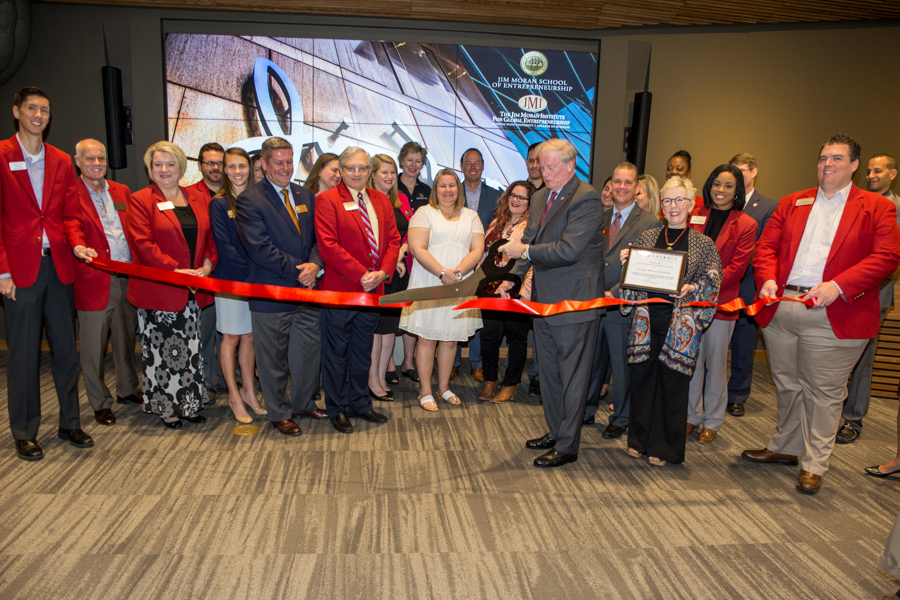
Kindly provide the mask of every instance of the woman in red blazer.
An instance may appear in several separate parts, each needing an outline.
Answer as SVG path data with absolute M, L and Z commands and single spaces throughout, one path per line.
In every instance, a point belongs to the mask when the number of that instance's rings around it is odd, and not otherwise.
M 756 238 L 757 225 L 754 219 L 743 213 L 745 191 L 742 173 L 733 165 L 723 164 L 713 170 L 703 188 L 703 204 L 692 211 L 689 226 L 711 237 L 715 242 L 723 270 L 718 302 L 724 304 L 738 297 L 741 279 L 752 259 Z M 715 318 L 702 337 L 697 364 L 690 384 L 687 431 L 688 437 L 698 425 L 701 430 L 698 437 L 700 443 L 710 443 L 723 423 L 727 402 L 727 386 L 726 365 L 731 336 L 738 313 L 717 311 Z
M 175 286 L 134 278 L 129 282 L 128 299 L 138 310 L 144 374 L 144 411 L 159 415 L 166 427 L 180 428 L 184 419 L 194 424 L 207 420 L 198 414 L 208 399 L 202 373 L 199 340 L 200 309 L 212 303 L 212 296 Z M 163 140 L 151 146 L 143 158 L 153 184 L 133 194 L 127 208 L 125 226 L 134 264 L 155 267 L 198 276 L 209 276 L 215 266 L 217 255 L 205 200 L 193 191 L 179 186 L 179 181 L 186 168 L 186 157 L 179 147 Z

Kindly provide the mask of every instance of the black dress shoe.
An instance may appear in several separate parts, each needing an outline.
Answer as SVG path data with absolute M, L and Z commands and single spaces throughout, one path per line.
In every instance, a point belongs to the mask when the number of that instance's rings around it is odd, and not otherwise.
M 34 461 L 41 460 L 43 457 L 42 446 L 34 440 L 15 440 L 16 453 L 19 458 L 30 461 Z
M 732 403 L 727 404 L 727 413 L 732 416 L 739 417 L 744 416 L 745 412 L 744 404 Z
M 399 378 L 396 371 L 387 371 L 385 375 L 385 380 L 387 384 L 394 385 L 399 384 Z
M 583 425 L 594 425 L 596 422 L 595 415 L 592 415 L 583 420 Z
M 390 389 L 387 394 L 383 396 L 379 396 L 376 394 L 369 388 L 370 399 L 390 402 L 395 401 L 395 397 Z
M 388 421 L 388 417 L 384 415 L 373 410 L 371 410 L 366 413 L 357 416 L 359 418 L 369 422 L 380 424 L 386 423 Z
M 602 433 L 602 437 L 606 439 L 615 439 L 621 437 L 627 430 L 627 428 L 623 428 L 611 423 L 604 429 Z
M 345 413 L 340 412 L 337 417 L 331 419 L 332 423 L 334 427 L 338 432 L 348 434 L 353 432 L 353 427 Z
M 541 393 L 539 380 L 536 379 L 529 382 L 529 387 L 528 394 L 531 396 L 541 397 Z
M 101 410 L 94 411 L 95 415 L 95 420 L 100 424 L 109 426 L 116 423 L 116 419 L 111 409 L 99 409 Z
M 170 422 L 163 420 L 162 419 L 162 423 L 165 427 L 175 429 L 182 428 L 183 424 L 181 420 L 177 418 L 177 420 Z
M 549 433 L 539 438 L 528 440 L 526 443 L 526 448 L 531 449 L 550 449 L 554 447 L 556 443 L 556 439 L 549 439 Z
M 880 465 L 876 465 L 871 467 L 866 467 L 865 470 L 867 474 L 876 477 L 883 478 L 900 472 L 900 470 L 897 471 L 883 472 L 880 469 Z
M 125 404 L 129 403 L 136 404 L 143 404 L 144 398 L 142 393 L 138 393 L 123 397 L 121 396 L 117 396 L 117 402 L 121 404 Z
M 534 460 L 534 466 L 541 468 L 552 468 L 561 466 L 573 462 L 577 461 L 578 455 L 576 454 L 564 454 L 560 453 L 554 449 L 547 453 L 539 457 Z
M 184 420 L 191 423 L 202 423 L 207 421 L 207 418 L 201 415 L 195 415 L 183 417 L 183 421 Z
M 68 429 L 59 428 L 57 437 L 62 440 L 67 441 L 75 447 L 83 448 L 92 447 L 94 444 L 93 439 L 80 428 Z
M 416 369 L 409 369 L 402 371 L 403 375 L 409 379 L 414 382 L 419 382 L 419 377 Z
M 837 443 L 846 444 L 853 443 L 860 435 L 859 431 L 852 427 L 849 423 L 845 422 L 837 433 L 836 440 Z

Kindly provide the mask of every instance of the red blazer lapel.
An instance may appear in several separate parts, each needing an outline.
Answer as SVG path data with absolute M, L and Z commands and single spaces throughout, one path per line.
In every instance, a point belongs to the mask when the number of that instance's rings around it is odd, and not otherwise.
M 26 191 L 33 202 L 36 208 L 40 209 L 28 173 L 26 169 L 15 171 L 10 171 L 19 183 Z M 10 140 L 10 146 L 7 154 L 8 162 L 11 164 L 15 162 L 25 162 L 19 141 L 15 135 Z
M 351 217 L 359 228 L 363 241 L 367 237 L 365 225 L 359 209 L 347 211 L 345 208 L 345 212 L 350 213 Z M 339 189 L 341 197 L 343 203 L 352 202 L 358 205 L 358 199 L 354 197 L 344 182 L 339 183 Z
M 45 144 L 44 151 L 44 179 L 42 191 L 42 196 L 41 206 L 43 210 L 49 207 L 49 203 L 53 200 L 52 191 L 54 181 L 56 181 L 57 171 L 60 166 L 58 158 L 55 153 L 48 152 Z
M 697 204 L 688 217 L 688 227 L 692 228 L 700 233 L 704 232 L 706 225 L 706 221 L 709 217 L 710 209 L 701 204 Z M 703 223 L 692 223 L 694 216 L 701 216 L 706 218 Z M 635 206 L 638 210 L 639 207 Z
M 855 220 L 858 218 L 862 211 L 864 203 L 863 196 L 855 185 L 851 185 L 851 189 L 840 219 L 834 240 L 831 246 L 826 265 L 830 262 L 842 245 L 848 238 Z
M 98 212 L 91 197 L 86 185 L 80 177 L 77 179 L 77 187 L 84 215 L 93 227 L 101 232 L 104 231 Z M 120 215 L 121 221 L 124 225 L 124 211 Z
M 722 250 L 727 242 L 733 237 L 737 221 L 742 213 L 740 211 L 732 210 L 727 219 L 718 237 L 715 241 L 717 250 L 721 254 Z
M 791 235 L 788 265 L 793 265 L 797 254 L 798 249 L 804 233 L 807 220 L 812 209 L 813 203 L 798 207 L 795 202 L 789 218 L 791 222 L 790 227 Z M 805 192 L 799 200 L 806 198 L 811 198 L 815 199 L 817 192 L 817 187 Z M 784 274 L 786 282 L 789 273 Z

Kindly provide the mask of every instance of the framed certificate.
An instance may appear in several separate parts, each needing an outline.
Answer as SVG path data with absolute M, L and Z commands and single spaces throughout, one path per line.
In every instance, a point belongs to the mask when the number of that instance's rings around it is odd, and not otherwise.
M 651 248 L 632 247 L 623 269 L 620 283 L 621 287 L 638 290 L 670 294 L 680 294 L 686 267 L 686 252 Z

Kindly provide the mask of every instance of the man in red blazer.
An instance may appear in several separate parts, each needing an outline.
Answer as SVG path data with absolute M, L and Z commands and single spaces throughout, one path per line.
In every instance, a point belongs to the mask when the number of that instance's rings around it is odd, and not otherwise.
M 74 261 L 71 247 L 81 246 L 76 253 L 81 259 L 90 256 L 81 233 L 81 211 L 76 190 L 75 174 L 68 155 L 43 142 L 42 135 L 50 119 L 50 100 L 39 88 L 28 87 L 15 94 L 13 114 L 18 123 L 18 134 L 0 143 L 0 292 L 4 297 L 8 350 L 7 385 L 10 424 L 18 456 L 26 460 L 40 460 L 43 456 L 42 448 L 36 439 L 40 423 L 41 405 L 39 370 L 42 326 L 46 327 L 47 335 L 53 350 L 52 371 L 60 407 L 58 437 L 78 447 L 91 447 L 94 441 L 80 427 L 77 385 L 79 366 L 75 342 L 73 297 Z
M 319 289 L 350 292 L 383 293 L 383 283 L 395 269 L 400 245 L 400 239 L 390 201 L 385 195 L 367 186 L 370 171 L 368 154 L 359 147 L 349 147 L 339 157 L 343 182 L 316 197 L 315 224 L 319 252 L 325 270 Z M 336 430 L 343 433 L 351 433 L 353 429 L 348 417 L 355 416 L 374 423 L 385 423 L 388 417 L 374 411 L 367 384 L 374 334 L 379 318 L 378 310 L 365 310 L 322 308 L 321 313 L 323 379 L 327 412 Z
M 894 205 L 882 196 L 861 190 L 851 183 L 859 164 L 860 146 L 849 136 L 835 135 L 821 147 L 818 162 L 818 188 L 796 192 L 781 200 L 758 243 L 753 265 L 760 298 L 786 296 L 815 301 L 812 309 L 795 302 L 783 302 L 766 307 L 757 317 L 764 333 L 772 377 L 776 386 L 779 422 L 767 448 L 743 451 L 742 457 L 757 462 L 802 463 L 797 487 L 805 493 L 816 494 L 827 470 L 841 416 L 842 405 L 847 393 L 847 378 L 869 339 L 878 334 L 880 313 L 879 286 L 900 264 L 900 238 Z
M 135 359 L 135 343 L 137 324 L 137 312 L 127 299 L 128 278 L 97 269 L 84 262 L 75 261 L 74 295 L 79 324 L 80 361 L 86 393 L 98 423 L 110 426 L 117 421 L 112 411 L 113 397 L 104 380 L 104 366 L 107 343 L 112 342 L 119 403 L 143 404 L 143 395 Z M 75 162 L 81 173 L 76 185 L 83 215 L 82 230 L 86 245 L 107 259 L 130 263 L 131 255 L 125 233 L 125 212 L 131 193 L 127 186 L 105 179 L 107 168 L 106 147 L 95 139 L 85 139 L 76 144 Z
M 207 387 L 207 391 L 215 397 L 227 393 L 227 387 L 224 381 L 218 356 L 218 352 L 221 341 L 221 337 L 216 328 L 216 308 L 214 303 L 201 309 L 200 336 L 200 346 L 203 359 L 204 379 Z M 202 179 L 188 188 L 197 192 L 208 205 L 212 197 L 219 193 L 224 185 L 224 148 L 218 142 L 210 142 L 203 145 L 198 152 L 199 169 Z

